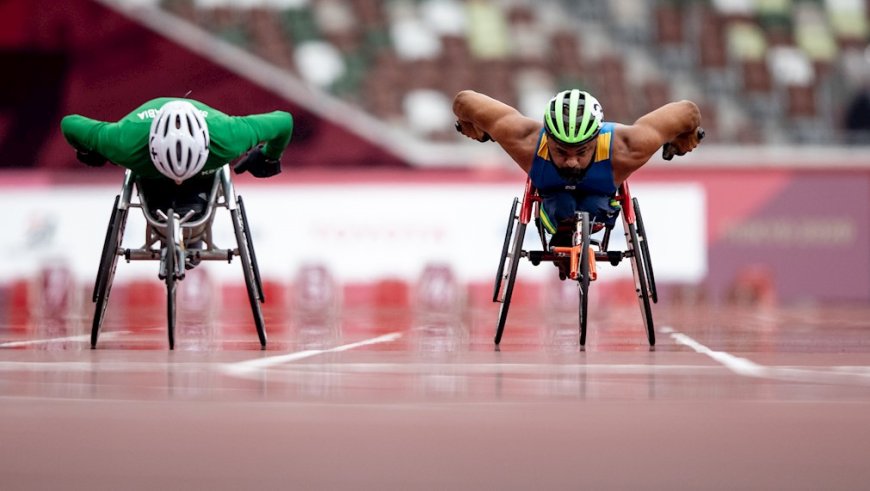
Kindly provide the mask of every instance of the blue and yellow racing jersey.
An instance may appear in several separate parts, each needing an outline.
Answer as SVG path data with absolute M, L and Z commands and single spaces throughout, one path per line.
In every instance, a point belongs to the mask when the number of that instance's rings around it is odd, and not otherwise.
M 614 123 L 604 123 L 597 138 L 597 146 L 593 160 L 583 178 L 575 182 L 569 182 L 559 175 L 556 167 L 550 158 L 547 142 L 548 136 L 543 128 L 540 133 L 537 151 L 528 175 L 542 196 L 559 192 L 569 191 L 573 194 L 587 195 L 592 194 L 607 196 L 613 196 L 617 190 L 611 160 L 612 149 L 611 144 L 614 127 Z
M 557 222 L 571 218 L 576 210 L 589 211 L 592 220 L 612 227 L 620 207 L 612 198 L 617 190 L 612 167 L 612 139 L 614 123 L 604 123 L 598 136 L 595 154 L 586 172 L 580 180 L 570 182 L 559 175 L 558 170 L 550 158 L 547 142 L 548 136 L 543 128 L 540 133 L 538 147 L 529 172 L 529 177 L 543 199 L 541 210 L 541 217 L 544 227 L 551 233 L 556 233 Z

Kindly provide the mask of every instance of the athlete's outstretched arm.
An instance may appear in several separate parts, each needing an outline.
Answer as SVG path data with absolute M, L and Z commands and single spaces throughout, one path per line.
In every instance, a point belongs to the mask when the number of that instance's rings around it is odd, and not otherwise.
M 616 163 L 622 172 L 630 173 L 644 165 L 663 145 L 669 142 L 673 144 L 678 155 L 692 151 L 699 143 L 697 131 L 701 123 L 701 115 L 696 103 L 686 100 L 667 104 L 641 117 L 632 125 L 618 127 L 616 133 Z
M 61 121 L 61 130 L 63 135 L 69 144 L 78 151 L 87 152 L 92 152 L 97 150 L 99 128 L 107 124 L 107 123 L 75 114 L 66 116 Z
M 541 122 L 524 116 L 516 109 L 502 102 L 480 93 L 469 90 L 463 90 L 454 97 L 453 110 L 459 124 L 460 131 L 468 137 L 480 141 L 484 141 L 484 136 L 488 135 L 499 144 L 518 165 L 528 172 L 535 150 L 537 134 L 543 126 Z
M 289 113 L 284 111 L 272 111 L 274 112 L 238 117 L 237 119 L 245 122 L 254 132 L 253 139 L 258 143 L 265 143 L 263 149 L 263 153 L 267 158 L 276 160 L 280 159 L 291 138 L 294 126 L 293 116 Z

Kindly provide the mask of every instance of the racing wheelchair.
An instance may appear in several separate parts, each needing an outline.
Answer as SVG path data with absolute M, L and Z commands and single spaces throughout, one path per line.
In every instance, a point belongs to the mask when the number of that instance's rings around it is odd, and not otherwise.
M 203 190 L 201 206 L 180 206 L 173 208 L 177 203 L 175 199 L 164 200 L 163 206 L 159 205 L 160 198 L 150 196 L 148 183 L 136 178 L 130 170 L 126 171 L 120 193 L 115 198 L 108 226 L 92 296 L 95 309 L 90 340 L 92 350 L 96 346 L 108 302 L 119 257 L 123 257 L 128 262 L 142 260 L 159 261 L 158 278 L 165 282 L 167 295 L 167 327 L 169 348 L 174 350 L 175 330 L 176 285 L 185 277 L 185 270 L 193 267 L 203 260 L 218 260 L 231 262 L 235 255 L 240 258 L 253 318 L 262 350 L 266 345 L 266 335 L 261 303 L 265 301 L 261 279 L 242 197 L 235 195 L 229 165 L 224 165 L 213 176 L 202 176 L 195 185 Z M 214 244 L 211 232 L 217 207 L 227 208 L 231 216 L 236 242 L 236 248 L 221 249 Z M 122 241 L 130 207 L 142 209 L 146 222 L 145 243 L 137 248 L 122 248 Z M 138 199 L 134 202 L 134 187 Z
M 637 198 L 631 196 L 628 183 L 624 182 L 619 186 L 615 198 L 621 206 L 621 213 L 627 247 L 625 251 L 608 250 L 609 240 L 613 227 L 591 221 L 588 212 L 576 212 L 573 225 L 571 245 L 548 247 L 546 234 L 540 214 L 543 199 L 531 181 L 527 178 L 523 199 L 514 198 L 510 211 L 504 242 L 494 285 L 493 302 L 501 303 L 494 343 L 499 345 L 504 331 L 519 263 L 523 257 L 536 266 L 543 262 L 562 262 L 564 279 L 577 280 L 579 293 L 579 344 L 584 347 L 586 341 L 588 310 L 588 297 L 590 282 L 597 278 L 596 262 L 608 262 L 615 266 L 625 259 L 630 260 L 634 278 L 634 283 L 649 344 L 654 347 L 655 335 L 651 303 L 657 303 L 657 294 L 648 241 Z M 526 228 L 533 218 L 543 250 L 523 250 Z M 592 239 L 591 235 L 603 229 L 604 233 L 600 239 Z

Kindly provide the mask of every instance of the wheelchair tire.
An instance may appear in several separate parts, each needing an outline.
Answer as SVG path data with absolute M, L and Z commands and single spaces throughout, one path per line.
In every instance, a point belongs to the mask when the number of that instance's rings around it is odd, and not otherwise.
M 515 197 L 512 204 L 507 225 L 503 246 L 495 279 L 493 295 L 493 302 L 498 302 L 503 278 L 504 266 L 508 253 L 514 225 L 517 220 L 517 214 L 518 198 Z
M 112 208 L 112 210 L 108 224 L 103 246 L 101 253 L 100 263 L 98 269 L 94 284 L 94 288 L 92 294 L 92 302 L 96 302 L 99 290 L 102 288 L 101 275 L 105 267 L 107 250 L 109 249 L 112 236 L 112 228 L 115 222 L 115 218 L 119 211 L 117 207 L 120 199 L 120 195 L 116 195 Z
M 518 221 L 517 225 L 514 229 L 514 233 L 511 248 L 507 256 L 508 260 L 504 266 L 502 277 L 508 281 L 504 287 L 504 293 L 501 302 L 496 333 L 494 340 L 497 347 L 500 344 L 507 318 L 513 289 L 515 283 L 518 265 L 523 253 L 522 249 L 526 228 L 526 224 Z
M 649 247 L 648 235 L 647 236 L 637 198 L 632 198 L 635 216 L 636 216 L 637 229 L 641 245 L 641 250 L 643 257 L 643 261 L 645 268 L 648 290 L 653 303 L 658 303 L 657 291 Z
M 169 349 L 174 351 L 176 316 L 176 301 L 177 281 L 178 277 L 177 273 L 179 264 L 178 258 L 179 250 L 175 235 L 175 220 L 177 219 L 173 209 L 171 207 L 167 212 L 167 231 L 165 239 L 165 280 L 167 295 L 167 330 Z
M 628 223 L 624 220 L 627 231 L 629 242 L 629 246 L 632 252 L 631 257 L 631 263 L 635 284 L 636 291 L 638 298 L 643 320 L 647 333 L 650 346 L 655 346 L 655 336 L 654 325 L 646 276 L 646 269 L 644 262 L 643 255 L 635 223 Z
M 118 208 L 120 195 L 116 195 L 108 225 L 94 288 L 92 300 L 95 304 L 95 310 L 90 338 L 91 348 L 95 349 L 104 318 L 111 289 L 117 265 L 118 257 L 127 218 L 127 210 Z
M 243 202 L 242 197 L 238 195 L 237 199 L 238 207 L 240 211 L 241 222 L 245 236 L 248 250 L 249 250 L 251 259 L 251 265 L 260 302 L 265 302 L 264 291 L 255 250 L 252 239 L 252 235 L 250 231 L 249 224 Z
M 588 309 L 588 294 L 590 282 L 589 253 L 591 224 L 588 212 L 579 212 L 577 228 L 578 226 L 581 239 L 581 252 L 579 260 L 579 275 L 578 279 L 579 301 L 579 342 L 580 346 L 585 346 L 587 329 Z
M 265 330 L 265 325 L 262 310 L 260 303 L 261 298 L 257 288 L 257 282 L 252 265 L 251 254 L 249 247 L 249 242 L 246 235 L 246 230 L 243 226 L 240 210 L 238 207 L 231 211 L 231 215 L 244 277 L 250 305 L 261 347 L 261 349 L 265 349 L 267 340 Z

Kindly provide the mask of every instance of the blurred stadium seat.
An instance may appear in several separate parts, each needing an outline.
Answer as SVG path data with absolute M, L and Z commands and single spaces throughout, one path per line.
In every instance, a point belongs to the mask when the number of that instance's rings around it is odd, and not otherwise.
M 74 166 L 74 161 L 54 130 L 22 130 L 42 126 L 24 121 L 34 103 L 42 104 L 38 112 L 55 120 L 63 111 L 103 110 L 92 114 L 117 115 L 108 110 L 131 97 L 130 73 L 161 95 L 196 89 L 196 96 L 226 99 L 224 93 L 242 85 L 231 77 L 255 80 L 262 75 L 233 67 L 219 77 L 224 85 L 202 83 L 215 80 L 224 63 L 193 67 L 170 81 L 154 82 L 171 44 L 193 42 L 164 31 L 162 41 L 149 40 L 149 62 L 134 69 L 134 58 L 90 50 L 91 43 L 111 43 L 117 53 L 124 49 L 125 24 L 102 13 L 108 7 L 156 8 L 202 36 L 210 36 L 244 50 L 282 74 L 320 91 L 300 104 L 307 112 L 297 110 L 299 160 L 312 153 L 301 147 L 324 148 L 322 125 L 341 125 L 381 146 L 396 139 L 388 132 L 393 127 L 429 142 L 462 142 L 452 126 L 451 101 L 457 91 L 468 88 L 484 92 L 537 118 L 546 99 L 558 90 L 575 85 L 590 90 L 604 103 L 608 120 L 629 122 L 668 101 L 689 98 L 701 105 L 709 142 L 727 144 L 836 144 L 870 142 L 870 129 L 851 123 L 870 85 L 868 2 L 864 0 L 588 0 L 583 2 L 554 0 L 77 0 L 61 8 L 52 2 L 15 0 L 0 4 L 6 28 L 0 38 L 0 51 L 10 71 L 21 75 L 7 79 L 0 109 L 0 146 L 8 157 L 0 166 Z M 69 97 L 100 81 L 107 107 L 94 107 Z M 335 102 L 354 106 L 372 118 L 347 117 L 344 104 L 333 108 L 326 119 L 316 111 Z M 367 165 L 374 159 L 361 156 L 330 159 L 348 166 Z M 272 93 L 273 98 L 301 102 L 304 96 Z M 127 21 L 143 23 L 135 29 L 156 29 L 134 15 Z M 87 18 L 112 19 L 101 26 L 88 25 Z M 257 85 L 274 91 L 275 76 Z M 111 57 L 112 64 L 102 58 L 81 62 L 92 54 Z M 29 148 L 45 148 L 42 156 L 33 155 Z M 216 53 L 223 44 L 217 44 L 202 51 Z M 257 92 L 264 106 L 268 97 Z M 369 129 L 378 120 L 385 125 Z
M 454 140 L 446 114 L 453 94 L 461 88 L 473 88 L 518 106 L 532 117 L 545 94 L 576 84 L 599 94 L 610 119 L 630 121 L 668 100 L 692 96 L 705 110 L 705 125 L 722 131 L 710 132 L 711 140 L 727 143 L 766 142 L 756 131 L 741 130 L 746 126 L 773 128 L 771 141 L 823 143 L 842 141 L 842 114 L 849 98 L 865 81 L 844 76 L 866 47 L 868 28 L 866 3 L 860 0 L 801 1 L 795 0 L 718 0 L 707 2 L 686 0 L 557 2 L 471 0 L 339 1 L 331 0 L 248 0 L 241 2 L 214 0 L 162 0 L 160 6 L 237 45 L 242 46 L 384 120 L 407 127 L 426 139 Z M 421 100 L 424 107 L 410 109 L 408 101 Z M 647 73 L 637 77 L 638 59 Z

